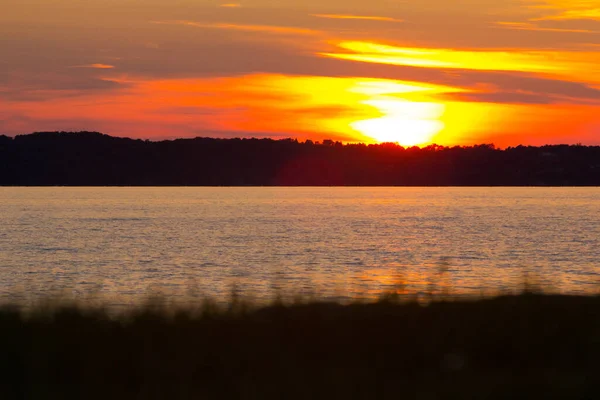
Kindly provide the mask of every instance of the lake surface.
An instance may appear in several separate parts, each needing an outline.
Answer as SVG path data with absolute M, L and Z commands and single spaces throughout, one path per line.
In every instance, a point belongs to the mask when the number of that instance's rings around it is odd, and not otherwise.
M 180 300 L 204 295 L 224 299 L 235 285 L 245 296 L 261 300 L 273 298 L 275 292 L 340 298 L 373 297 L 386 290 L 419 293 L 432 289 L 472 295 L 484 291 L 512 290 L 523 282 L 524 270 L 535 280 L 567 293 L 591 293 L 600 290 L 600 188 L 143 188 L 0 188 L 0 295 L 3 300 L 27 301 L 61 292 L 80 298 L 101 297 L 119 305 L 136 303 L 150 295 L 161 293 Z

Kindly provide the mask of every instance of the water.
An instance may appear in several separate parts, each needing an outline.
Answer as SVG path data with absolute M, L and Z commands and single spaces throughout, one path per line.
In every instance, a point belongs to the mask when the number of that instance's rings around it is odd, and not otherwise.
M 198 295 L 225 299 L 234 284 L 248 297 L 261 300 L 272 298 L 275 292 L 308 296 L 373 297 L 384 291 L 399 290 L 414 292 L 427 291 L 432 277 L 457 295 L 510 289 L 523 280 L 524 267 L 540 282 L 567 293 L 590 293 L 598 290 L 600 259 L 600 188 L 0 188 L 0 297 L 11 300 L 35 299 L 61 292 L 83 299 L 100 296 L 116 304 L 134 304 L 157 292 L 180 300 Z

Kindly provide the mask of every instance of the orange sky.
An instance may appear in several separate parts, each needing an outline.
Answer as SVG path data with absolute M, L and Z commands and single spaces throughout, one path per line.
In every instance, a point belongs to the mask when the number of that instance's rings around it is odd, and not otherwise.
M 393 141 L 405 145 L 494 143 L 500 146 L 523 144 L 570 143 L 600 144 L 600 3 L 596 0 L 435 0 L 404 1 L 386 0 L 247 0 L 238 2 L 210 0 L 21 0 L 0 0 L 0 133 L 12 135 L 43 130 L 95 130 L 113 135 L 156 139 L 203 136 L 224 137 L 290 137 L 318 140 L 328 138 L 349 142 Z

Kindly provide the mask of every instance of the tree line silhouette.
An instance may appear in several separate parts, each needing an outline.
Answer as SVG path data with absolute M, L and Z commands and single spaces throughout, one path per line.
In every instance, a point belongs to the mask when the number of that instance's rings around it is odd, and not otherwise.
M 499 149 L 490 144 L 447 147 L 435 145 L 406 148 L 393 143 L 371 144 L 344 144 L 329 140 L 300 142 L 294 139 L 226 139 L 202 138 L 156 141 L 113 137 L 95 132 L 39 132 L 12 138 L 0 134 L 0 185 L 133 186 L 195 186 L 355 186 L 600 186 L 600 146 L 565 145 L 521 146 Z

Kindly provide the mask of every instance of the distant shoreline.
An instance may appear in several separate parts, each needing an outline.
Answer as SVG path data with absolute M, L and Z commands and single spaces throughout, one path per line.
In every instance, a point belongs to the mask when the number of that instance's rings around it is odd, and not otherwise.
M 372 145 L 348 144 L 326 140 L 321 143 L 309 141 L 261 139 L 223 139 L 201 138 L 156 142 L 113 137 L 94 132 L 41 132 L 16 137 L 0 136 L 0 187 L 22 186 L 113 187 L 277 187 L 542 187 L 600 187 L 600 146 L 565 145 L 519 146 L 500 150 L 489 144 L 461 147 L 447 147 L 432 145 L 422 148 L 414 147 L 406 148 L 390 143 Z

